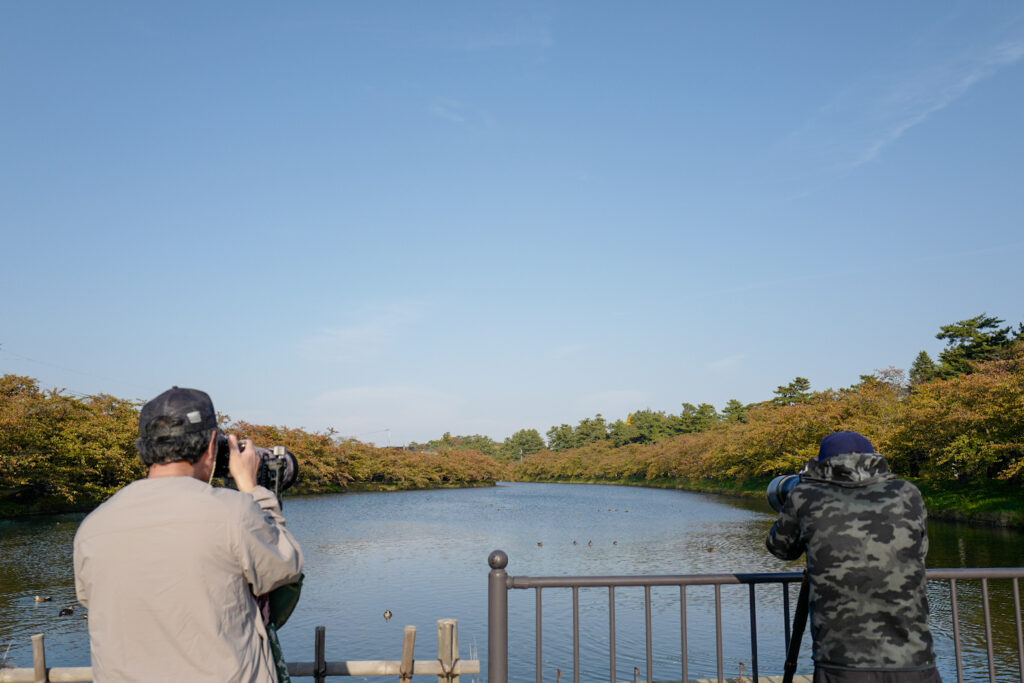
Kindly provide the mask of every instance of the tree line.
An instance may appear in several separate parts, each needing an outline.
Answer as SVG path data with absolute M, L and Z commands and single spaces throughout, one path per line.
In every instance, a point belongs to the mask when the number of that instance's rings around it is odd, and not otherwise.
M 1012 485 L 1024 484 L 1024 324 L 1004 326 L 1004 320 L 984 314 L 939 327 L 936 338 L 946 343 L 936 360 L 921 350 L 907 372 L 891 367 L 863 375 L 851 387 L 813 391 L 809 380 L 802 376 L 776 388 L 769 400 L 747 404 L 731 399 L 720 412 L 709 403 L 684 403 L 678 415 L 643 408 L 610 423 L 600 414 L 573 424 L 552 425 L 543 440 L 537 430 L 521 430 L 500 444 L 485 436 L 454 436 L 446 433 L 441 439 L 416 446 L 428 450 L 439 448 L 475 450 L 512 464 L 512 476 L 522 480 L 651 481 L 669 479 L 697 482 L 731 482 L 764 478 L 796 471 L 815 454 L 821 438 L 834 431 L 848 428 L 869 436 L 897 474 L 957 485 L 1003 480 Z
M 521 429 L 500 443 L 490 437 L 478 434 L 472 435 L 454 436 L 449 432 L 444 433 L 440 438 L 423 443 L 411 442 L 408 446 L 409 450 L 420 452 L 439 452 L 468 451 L 480 453 L 504 463 L 520 460 L 526 455 L 538 452 L 547 446 L 536 429 Z
M 0 516 L 32 512 L 45 512 L 94 507 L 131 481 L 145 476 L 145 469 L 136 451 L 140 403 L 105 395 L 74 397 L 57 390 L 42 390 L 34 378 L 8 374 L 0 377 Z M 301 475 L 290 493 L 317 493 L 358 489 L 424 488 L 492 484 L 506 474 L 505 467 L 486 455 L 472 451 L 413 452 L 398 448 L 381 448 L 338 436 L 335 431 L 316 432 L 277 426 L 257 425 L 222 416 L 222 428 L 255 439 L 259 445 L 285 444 L 299 459 Z
M 796 471 L 815 454 L 819 440 L 836 429 L 851 429 L 869 436 L 897 474 L 965 485 L 999 479 L 1018 487 L 1024 480 L 1024 341 L 1024 323 L 1013 329 L 995 317 L 984 314 L 941 327 L 936 337 L 947 344 L 935 360 L 922 350 L 907 372 L 891 367 L 865 376 L 848 388 L 813 391 L 809 379 L 800 376 L 776 388 L 771 399 L 749 404 L 731 399 L 720 412 L 709 403 L 684 403 L 678 415 L 643 408 L 610 423 L 600 414 L 577 423 L 551 426 L 544 439 L 536 429 L 521 429 L 500 443 L 484 435 L 457 436 L 447 432 L 438 439 L 404 448 L 380 448 L 340 436 L 334 431 L 315 432 L 222 419 L 223 427 L 266 444 L 285 444 L 300 458 L 301 476 L 293 492 L 312 493 L 368 488 L 415 488 L 488 484 L 500 479 L 559 480 L 734 482 Z M 140 403 L 105 395 L 80 398 L 55 390 L 44 390 L 29 376 L 0 376 L 0 515 L 30 510 L 54 510 L 94 506 L 127 483 L 146 474 L 135 448 Z
M 700 481 L 728 481 L 769 477 L 798 470 L 817 453 L 818 442 L 832 431 L 848 429 L 864 433 L 888 459 L 895 473 L 937 482 L 964 484 L 1003 480 L 1019 488 L 1024 478 L 1024 326 L 1004 327 L 1001 320 L 986 314 L 941 327 L 937 337 L 947 343 L 935 362 L 922 350 L 908 373 L 892 367 L 859 377 L 860 381 L 848 388 L 812 391 L 808 379 L 800 377 L 776 389 L 772 399 L 744 406 L 733 401 L 719 413 L 711 405 L 685 405 L 678 416 L 639 410 L 624 421 L 606 424 L 601 416 L 583 420 L 575 427 L 564 425 L 550 429 L 548 447 L 512 467 L 515 478 L 527 480 L 653 480 L 667 478 Z

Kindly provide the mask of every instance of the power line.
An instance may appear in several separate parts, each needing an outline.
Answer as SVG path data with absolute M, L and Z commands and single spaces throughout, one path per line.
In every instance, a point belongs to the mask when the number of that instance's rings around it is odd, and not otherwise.
M 77 370 L 63 366 L 29 357 L 12 351 L 0 344 L 0 351 L 8 355 L 21 360 L 79 375 L 139 388 L 139 386 L 129 382 L 113 378 Z M 76 391 L 65 387 L 62 389 L 74 395 L 82 397 L 91 397 L 97 394 Z
M 390 428 L 386 428 L 368 432 L 364 432 L 360 434 L 354 435 L 350 438 L 354 438 L 358 440 L 365 436 L 382 433 L 386 433 L 386 442 L 388 447 L 392 446 L 391 445 L 390 438 Z

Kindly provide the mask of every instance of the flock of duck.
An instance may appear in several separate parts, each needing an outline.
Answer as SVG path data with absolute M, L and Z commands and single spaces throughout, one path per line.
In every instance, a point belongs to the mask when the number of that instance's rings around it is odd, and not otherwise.
M 607 511 L 612 512 L 619 512 L 619 508 L 608 508 Z M 592 540 L 588 540 L 587 544 L 590 548 L 594 545 Z M 539 547 L 543 547 L 544 543 L 538 540 L 537 545 Z M 579 545 L 579 542 L 577 540 L 573 540 L 571 545 Z M 618 545 L 618 540 L 613 540 L 611 545 Z M 623 511 L 628 513 L 631 511 L 627 509 Z M 598 511 L 601 512 L 600 508 Z
M 57 616 L 72 616 L 74 613 L 74 606 L 63 607 L 59 612 Z M 46 596 L 36 595 L 34 599 L 35 603 L 52 602 L 52 596 Z M 82 619 L 88 619 L 88 615 L 84 615 Z
M 588 546 L 592 547 L 594 542 L 590 539 L 587 543 Z M 544 543 L 539 541 L 537 544 L 538 547 L 543 547 Z M 577 540 L 573 540 L 572 543 L 574 546 L 579 544 Z M 617 540 L 612 541 L 613 546 L 618 544 Z
M 708 552 L 717 552 L 717 548 L 714 546 L 708 546 L 704 549 Z M 538 547 L 543 547 L 544 545 L 543 541 L 538 541 L 537 544 Z M 594 542 L 590 539 L 587 543 L 588 546 L 592 547 Z M 577 545 L 579 544 L 577 540 L 573 540 L 571 545 Z M 613 540 L 611 545 L 618 545 L 617 540 Z

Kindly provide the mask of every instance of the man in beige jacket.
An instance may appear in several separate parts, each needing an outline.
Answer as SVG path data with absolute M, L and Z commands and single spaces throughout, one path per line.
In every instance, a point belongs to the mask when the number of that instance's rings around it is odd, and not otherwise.
M 78 600 L 88 608 L 93 671 L 96 683 L 276 683 L 277 677 L 266 630 L 254 597 L 299 579 L 303 565 L 301 549 L 286 527 L 275 494 L 257 484 L 258 458 L 252 443 L 229 436 L 230 470 L 239 490 L 212 487 L 209 483 L 216 463 L 217 419 L 210 397 L 202 391 L 174 387 L 146 404 L 140 413 L 139 453 L 149 468 L 148 477 L 128 485 L 86 517 L 75 536 L 74 560 Z

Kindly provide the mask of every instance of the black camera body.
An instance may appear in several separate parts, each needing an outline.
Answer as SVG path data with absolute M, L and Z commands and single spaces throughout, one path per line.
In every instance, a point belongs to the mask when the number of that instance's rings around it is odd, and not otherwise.
M 767 488 L 767 499 L 772 508 L 777 512 L 781 512 L 783 506 L 791 491 L 800 483 L 802 478 L 800 474 L 791 474 L 776 476 L 769 484 Z
M 272 491 L 279 499 L 281 493 L 297 481 L 299 471 L 297 458 L 283 446 L 276 446 L 272 448 L 255 447 L 260 462 L 257 474 L 257 484 Z M 213 476 L 223 478 L 228 486 L 235 488 L 233 479 L 229 471 L 230 448 L 227 436 L 220 432 L 217 439 L 216 461 Z

